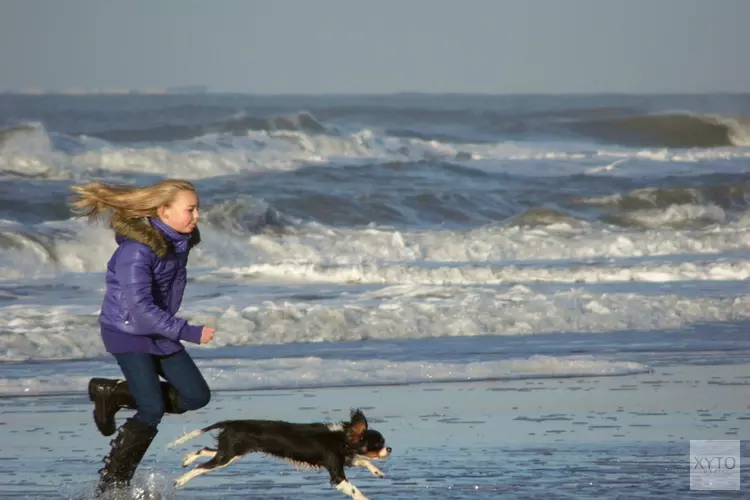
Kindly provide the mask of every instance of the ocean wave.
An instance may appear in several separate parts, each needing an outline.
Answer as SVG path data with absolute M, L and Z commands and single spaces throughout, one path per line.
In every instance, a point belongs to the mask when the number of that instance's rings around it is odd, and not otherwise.
M 299 131 L 314 134 L 321 134 L 326 132 L 327 128 L 308 112 L 299 112 L 291 114 L 271 116 L 252 116 L 242 113 L 220 120 L 202 124 L 167 124 L 149 128 L 137 129 L 108 130 L 99 132 L 94 135 L 98 138 L 117 143 L 159 143 L 192 139 L 207 135 L 222 134 L 241 136 L 246 136 L 249 131 Z
M 699 228 L 711 225 L 724 223 L 727 219 L 726 213 L 721 207 L 714 205 L 681 204 L 668 206 L 666 209 L 634 210 L 622 213 L 609 214 L 601 218 L 606 221 L 624 227 L 658 228 L 662 227 L 681 228 Z
M 529 111 L 506 111 L 471 109 L 431 109 L 409 108 L 401 109 L 387 108 L 383 109 L 359 108 L 334 111 L 333 116 L 367 116 L 378 122 L 397 123 L 386 127 L 386 132 L 393 136 L 460 143 L 479 143 L 509 140 L 572 139 L 571 133 L 580 134 L 595 140 L 630 147 L 684 148 L 706 148 L 750 146 L 750 119 L 738 116 L 684 112 L 661 112 L 647 113 L 635 108 L 610 107 L 596 108 L 565 108 L 557 110 Z
M 26 231 L 22 229 L 16 230 L 0 229 L 0 249 L 6 256 L 13 252 L 28 254 L 29 253 L 33 254 L 36 258 L 37 262 L 58 264 L 57 255 L 54 250 L 54 239 L 52 236 L 30 231 Z
M 594 139 L 628 147 L 684 148 L 713 148 L 743 146 L 750 146 L 750 118 L 710 114 L 680 113 L 656 113 L 642 114 L 631 110 L 607 109 L 603 110 L 589 109 L 573 109 L 551 112 L 512 114 L 487 113 L 483 114 L 472 113 L 472 130 L 464 130 L 459 126 L 454 133 L 444 133 L 447 121 L 435 121 L 442 127 L 426 126 L 423 131 L 418 128 L 392 128 L 387 130 L 395 135 L 419 138 L 423 140 L 444 140 L 460 143 L 478 143 L 502 140 L 538 140 L 542 138 L 569 140 L 571 131 Z M 456 124 L 463 124 L 461 119 Z
M 659 176 L 693 174 L 696 169 L 690 164 L 713 161 L 712 171 L 744 171 L 737 162 L 750 158 L 750 152 L 743 149 L 639 150 L 605 150 L 569 143 L 565 145 L 521 142 L 457 143 L 385 135 L 380 131 L 364 128 L 351 133 L 337 135 L 310 133 L 300 130 L 250 131 L 238 136 L 207 135 L 167 144 L 118 145 L 92 137 L 73 137 L 58 133 L 48 133 L 42 124 L 14 129 L 0 146 L 0 176 L 45 179 L 88 179 L 97 177 L 141 174 L 199 179 L 238 174 L 296 170 L 313 165 L 337 168 L 349 166 L 388 164 L 418 165 L 422 162 L 451 164 L 468 175 L 481 171 L 521 176 L 550 177 L 610 173 L 620 176 Z M 660 168 L 643 168 L 651 162 L 661 163 Z
M 590 205 L 626 211 L 649 209 L 663 209 L 673 205 L 696 204 L 717 205 L 724 208 L 738 207 L 743 209 L 750 206 L 750 183 L 739 181 L 728 184 L 710 184 L 699 186 L 691 186 L 663 188 L 640 188 L 626 193 L 582 198 L 570 198 L 569 202 L 573 204 Z
M 523 380 L 553 378 L 614 376 L 648 373 L 651 369 L 642 363 L 612 360 L 590 356 L 557 356 L 535 355 L 527 358 L 459 363 L 390 360 L 386 359 L 362 359 L 354 361 L 321 358 L 313 356 L 294 358 L 282 358 L 255 360 L 239 359 L 198 359 L 197 363 L 213 391 L 356 386 L 500 380 Z M 56 373 L 43 367 L 38 368 L 36 375 L 27 377 L 0 378 L 0 396 L 24 396 L 79 393 L 87 384 L 93 368 L 90 362 L 66 367 L 66 376 L 61 377 Z M 95 366 L 101 376 L 118 376 L 110 365 Z
M 309 165 L 317 165 L 342 159 L 355 160 L 422 159 L 426 156 L 433 158 L 447 154 L 455 157 L 456 150 L 438 145 L 410 143 L 406 149 L 398 141 L 390 143 L 368 130 L 344 136 L 312 135 L 298 131 L 251 131 L 245 136 L 226 139 L 206 136 L 177 145 L 164 146 L 148 145 L 144 147 L 118 146 L 96 139 L 84 138 L 77 142 L 86 148 L 69 153 L 57 149 L 51 135 L 46 132 L 43 125 L 28 131 L 19 131 L 0 148 L 0 173 L 13 177 L 56 179 L 82 179 L 121 174 L 149 174 L 192 179 L 207 178 L 233 174 L 293 170 Z
M 456 276 L 475 273 L 492 281 L 494 272 L 481 263 L 493 262 L 507 266 L 528 261 L 552 263 L 557 261 L 572 260 L 655 257 L 679 254 L 711 254 L 744 250 L 750 245 L 750 221 L 745 218 L 707 229 L 663 226 L 654 229 L 639 227 L 613 231 L 604 226 L 555 224 L 548 226 L 529 227 L 495 225 L 468 230 L 400 231 L 383 228 L 335 228 L 313 223 L 301 223 L 269 208 L 254 207 L 231 202 L 217 207 L 201 225 L 204 241 L 191 253 L 191 263 L 202 268 L 241 269 L 256 265 L 290 263 L 300 266 L 360 266 L 362 275 L 352 275 L 355 281 L 365 276 L 376 266 L 383 277 L 399 275 L 399 266 L 414 262 L 435 263 L 476 262 L 477 271 L 453 269 L 433 272 Z M 88 225 L 80 219 L 30 226 L 15 224 L 0 228 L 3 250 L 0 254 L 0 279 L 13 279 L 26 273 L 31 277 L 41 273 L 101 271 L 115 247 L 112 231 L 103 225 Z M 430 280 L 428 272 L 422 279 Z
M 53 276 L 59 272 L 93 272 L 105 269 L 107 261 L 116 247 L 114 235 L 104 218 L 89 225 L 85 219 L 64 219 L 33 224 L 24 224 L 14 221 L 0 221 L 0 281 Z M 201 228 L 224 235 L 234 235 L 244 238 L 254 234 L 278 234 L 293 229 L 298 222 L 282 214 L 263 201 L 248 197 L 241 199 L 215 204 L 203 213 Z
M 550 226 L 556 225 L 579 226 L 583 221 L 560 210 L 547 207 L 533 207 L 526 210 L 522 213 L 507 220 L 505 224 L 509 226 L 531 227 Z
M 486 335 L 523 335 L 562 332 L 610 332 L 634 329 L 655 330 L 674 328 L 701 322 L 742 320 L 750 318 L 750 297 L 690 298 L 668 294 L 655 296 L 626 293 L 594 293 L 582 289 L 545 293 L 518 284 L 506 291 L 476 288 L 411 285 L 397 285 L 359 296 L 356 301 L 342 304 L 285 300 L 244 307 L 232 306 L 211 319 L 223 333 L 214 346 L 300 342 L 334 342 L 371 339 L 408 339 Z
M 750 120 L 718 115 L 705 115 L 685 113 L 679 114 L 668 114 L 664 113 L 573 122 L 568 125 L 571 129 L 585 134 L 591 137 L 621 145 L 633 147 L 691 148 L 709 148 L 750 145 Z
M 346 294 L 335 300 L 318 301 L 283 299 L 260 301 L 256 298 L 234 297 L 230 304 L 213 293 L 192 298 L 190 310 L 183 313 L 183 317 L 197 324 L 212 324 L 221 332 L 208 348 L 248 345 L 273 345 L 303 342 L 337 342 L 367 340 L 397 340 L 488 335 L 505 336 L 582 332 L 603 334 L 631 330 L 649 331 L 680 328 L 706 322 L 743 321 L 750 319 L 750 296 L 686 297 L 672 294 L 600 293 L 577 288 L 549 293 L 519 284 L 503 291 L 489 288 L 402 285 L 383 288 L 360 294 Z M 92 341 L 98 334 L 99 303 L 87 305 L 47 305 L 19 304 L 0 307 L 0 320 L 7 334 L 0 336 L 0 361 L 18 361 L 33 359 L 81 359 L 104 355 L 103 345 Z
M 103 257 L 101 250 L 115 250 L 114 241 L 108 244 L 98 241 L 93 245 L 91 240 L 92 232 L 86 228 L 82 231 L 72 222 L 30 225 L 29 226 L 10 221 L 0 221 L 0 280 L 32 279 L 44 276 L 52 276 L 59 272 L 71 269 L 84 270 L 78 263 L 92 259 L 100 263 Z M 85 246 L 91 252 L 86 256 Z M 71 252 L 71 248 L 77 249 Z
M 286 229 L 292 228 L 297 222 L 282 214 L 264 201 L 249 197 L 244 197 L 239 199 L 225 201 L 220 203 L 211 205 L 201 216 L 201 226 L 207 225 L 222 231 L 234 234 L 245 235 L 255 234 L 264 231 L 270 231 L 274 233 L 278 233 Z
M 726 211 L 720 206 L 712 204 L 705 205 L 697 203 L 677 203 L 664 206 L 666 207 L 634 209 L 601 213 L 596 215 L 596 220 L 624 228 L 652 228 L 696 229 L 712 225 L 720 225 L 726 223 L 730 218 Z M 520 214 L 506 220 L 504 224 L 511 227 L 515 226 L 532 228 L 539 227 L 581 227 L 592 222 L 567 213 L 562 210 L 548 207 L 533 207 Z
M 232 255 L 241 255 L 251 251 L 258 263 L 288 260 L 301 263 L 330 264 L 358 264 L 371 261 L 411 262 L 415 261 L 434 262 L 505 262 L 537 260 L 552 261 L 571 259 L 597 259 L 659 256 L 688 253 L 709 254 L 746 249 L 750 243 L 750 233 L 747 220 L 739 219 L 723 226 L 719 229 L 693 230 L 662 228 L 655 230 L 612 230 L 608 228 L 556 226 L 532 228 L 497 226 L 487 226 L 470 230 L 402 231 L 374 228 L 350 229 L 306 226 L 306 230 L 278 236 L 258 234 L 243 243 L 227 241 L 212 255 L 207 253 L 203 256 L 217 266 L 225 266 L 229 262 L 243 262 Z
M 477 144 L 513 141 L 532 143 L 549 140 L 566 143 L 584 140 L 590 145 L 604 142 L 623 146 L 670 148 L 711 148 L 750 145 L 747 96 L 682 97 L 678 96 L 565 96 L 407 96 L 284 96 L 194 96 L 178 99 L 167 96 L 128 96 L 103 100 L 83 98 L 69 102 L 64 106 L 41 107 L 35 99 L 17 100 L 10 96 L 4 123 L 11 124 L 33 121 L 45 123 L 53 132 L 73 136 L 92 136 L 116 143 L 167 143 L 180 142 L 210 135 L 243 136 L 250 131 L 293 131 L 336 136 L 368 128 L 388 137 L 459 144 Z
M 6 176 L 30 178 L 43 178 L 54 176 L 60 165 L 66 164 L 67 156 L 63 153 L 56 150 L 50 135 L 42 123 L 28 123 L 17 126 L 0 130 L 0 176 Z
M 199 280 L 203 282 L 222 281 L 226 279 L 291 280 L 308 283 L 362 284 L 393 285 L 493 285 L 551 283 L 588 284 L 611 283 L 668 283 L 684 281 L 742 281 L 750 278 L 750 262 L 743 261 L 727 262 L 709 261 L 674 263 L 660 263 L 656 262 L 625 265 L 613 265 L 609 262 L 585 263 L 572 263 L 564 267 L 550 267 L 496 264 L 457 264 L 445 263 L 429 266 L 414 264 L 380 263 L 371 262 L 356 264 L 317 264 L 288 262 L 257 264 L 235 268 L 225 267 L 218 268 L 215 273 L 202 276 Z
M 350 119 L 360 121 L 368 119 L 382 123 L 420 125 L 446 124 L 469 125 L 477 129 L 501 131 L 512 131 L 533 130 L 541 124 L 615 116 L 631 115 L 637 112 L 637 108 L 612 106 L 578 107 L 567 107 L 551 106 L 546 109 L 539 107 L 538 102 L 531 104 L 526 111 L 518 105 L 514 96 L 514 103 L 501 109 L 486 103 L 466 103 L 445 107 L 445 99 L 421 105 L 396 105 L 380 102 L 376 105 L 340 105 L 322 109 L 318 112 L 327 119 Z
M 604 211 L 601 220 L 624 227 L 646 227 L 650 228 L 667 227 L 679 228 L 700 227 L 708 225 L 725 223 L 733 215 L 744 213 L 750 205 L 750 184 L 743 181 L 729 183 L 707 184 L 691 186 L 655 188 L 640 188 L 628 192 L 601 196 L 581 197 L 571 197 L 568 201 L 571 205 L 594 206 Z
M 0 128 L 0 146 L 2 146 L 17 136 L 34 132 L 43 127 L 38 123 L 24 123 L 21 124 L 4 128 Z
M 743 146 L 750 146 L 750 119 L 739 116 L 677 112 L 644 113 L 639 110 L 607 107 L 600 109 L 564 109 L 556 111 L 524 112 L 507 112 L 468 110 L 398 110 L 372 111 L 371 116 L 381 119 L 385 116 L 394 121 L 399 117 L 410 126 L 403 125 L 386 127 L 386 133 L 399 137 L 416 138 L 427 141 L 441 141 L 459 143 L 481 143 L 511 140 L 536 141 L 543 139 L 571 140 L 576 133 L 595 140 L 630 147 L 683 148 L 713 148 Z

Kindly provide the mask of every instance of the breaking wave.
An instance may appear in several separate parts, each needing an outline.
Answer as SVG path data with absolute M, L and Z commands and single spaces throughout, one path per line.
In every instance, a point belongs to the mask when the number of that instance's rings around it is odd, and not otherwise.
M 627 227 L 669 227 L 678 228 L 699 227 L 711 224 L 726 222 L 732 214 L 743 214 L 750 205 L 750 184 L 741 181 L 729 184 L 723 184 L 665 188 L 639 188 L 626 193 L 584 198 L 572 198 L 568 201 L 573 205 L 594 206 L 607 211 L 601 218 L 610 223 Z
M 602 141 L 629 147 L 708 148 L 750 145 L 750 120 L 725 116 L 682 113 L 600 117 L 592 113 L 584 113 L 573 111 L 547 116 L 500 116 L 495 114 L 471 115 L 462 116 L 466 123 L 451 122 L 453 128 L 433 124 L 387 127 L 382 131 L 388 137 L 457 143 L 488 143 L 506 140 L 519 140 L 541 138 L 569 137 L 571 131 Z M 295 131 L 313 134 L 332 134 L 332 130 L 309 112 L 301 111 L 296 113 L 266 117 L 248 115 L 243 113 L 221 120 L 206 123 L 185 125 L 171 124 L 145 129 L 108 130 L 95 135 L 99 138 L 114 142 L 163 142 L 192 139 L 212 134 L 244 136 L 250 131 Z
M 127 129 L 103 131 L 96 134 L 98 138 L 113 142 L 139 143 L 144 142 L 166 142 L 191 139 L 214 134 L 224 134 L 238 136 L 245 136 L 250 131 L 298 131 L 316 134 L 326 133 L 326 127 L 322 124 L 308 111 L 284 115 L 270 116 L 250 116 L 243 113 L 221 120 L 200 124 L 169 124 L 143 129 Z
M 602 334 L 634 330 L 653 331 L 678 328 L 708 322 L 747 321 L 750 317 L 750 296 L 687 297 L 673 294 L 604 293 L 573 287 L 550 293 L 523 285 L 497 290 L 488 287 L 396 285 L 358 294 L 352 293 L 335 300 L 310 301 L 303 298 L 261 302 L 240 294 L 229 304 L 213 294 L 204 294 L 193 299 L 193 306 L 182 316 L 197 324 L 213 324 L 223 333 L 205 350 L 230 346 L 274 345 L 307 342 L 345 342 L 365 340 L 424 339 L 444 337 L 509 336 L 581 332 Z M 97 333 L 100 302 L 81 305 L 36 306 L 27 304 L 9 305 L 0 309 L 0 321 L 6 325 L 7 334 L 0 337 L 0 361 L 21 361 L 31 359 L 78 359 L 99 357 L 105 354 L 103 344 L 92 341 Z M 250 285 L 238 282 L 235 294 Z
M 601 119 L 572 123 L 569 128 L 595 138 L 624 146 L 639 147 L 696 148 L 706 148 L 750 145 L 750 120 L 740 119 L 716 115 L 674 114 L 653 114 L 637 116 Z
M 573 198 L 569 201 L 574 204 L 592 205 L 623 210 L 632 210 L 664 208 L 677 204 L 714 204 L 727 208 L 735 206 L 745 208 L 750 206 L 750 183 L 744 182 L 737 182 L 730 184 L 707 185 L 694 187 L 650 188 L 637 189 L 625 194 L 617 194 L 598 197 L 580 198 Z

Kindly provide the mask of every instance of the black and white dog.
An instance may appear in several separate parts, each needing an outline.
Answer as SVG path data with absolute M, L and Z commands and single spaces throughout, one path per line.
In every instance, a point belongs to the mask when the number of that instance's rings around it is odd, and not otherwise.
M 385 446 L 385 439 L 378 431 L 369 429 L 367 419 L 361 410 L 353 409 L 349 420 L 336 423 L 295 423 L 271 420 L 234 420 L 222 421 L 201 429 L 191 432 L 169 444 L 170 448 L 213 430 L 219 430 L 216 449 L 205 447 L 198 451 L 189 453 L 184 457 L 182 465 L 186 467 L 202 456 L 211 458 L 173 481 L 177 488 L 196 477 L 217 468 L 225 467 L 249 453 L 263 453 L 286 460 L 301 468 L 324 468 L 329 472 L 331 484 L 344 493 L 357 500 L 368 500 L 347 478 L 344 472 L 344 467 L 364 467 L 377 477 L 384 477 L 384 473 L 371 463 L 371 459 L 381 460 L 387 458 L 391 452 L 391 448 Z

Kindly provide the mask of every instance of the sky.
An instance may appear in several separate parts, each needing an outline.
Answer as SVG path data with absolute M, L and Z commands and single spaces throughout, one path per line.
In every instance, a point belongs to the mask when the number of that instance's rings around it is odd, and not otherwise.
M 750 92 L 750 55 L 750 0 L 210 0 L 135 0 L 119 1 L 85 0 L 0 0 L 0 90 L 32 88 L 53 89 L 153 89 L 184 85 L 206 85 L 210 91 L 276 94 L 431 92 L 501 93 L 678 92 Z

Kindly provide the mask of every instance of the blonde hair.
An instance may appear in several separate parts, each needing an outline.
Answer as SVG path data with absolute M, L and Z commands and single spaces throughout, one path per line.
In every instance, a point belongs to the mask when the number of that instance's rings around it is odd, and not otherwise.
M 151 186 L 145 187 L 117 186 L 95 182 L 84 185 L 70 187 L 75 193 L 71 202 L 74 212 L 81 216 L 95 217 L 109 211 L 113 212 L 114 217 L 126 219 L 135 219 L 156 216 L 158 207 L 169 206 L 180 191 L 187 191 L 196 192 L 195 186 L 188 181 L 176 179 L 167 179 Z

